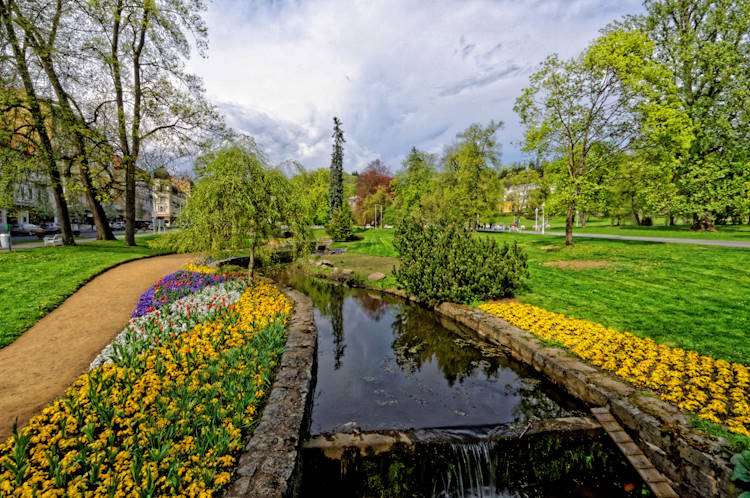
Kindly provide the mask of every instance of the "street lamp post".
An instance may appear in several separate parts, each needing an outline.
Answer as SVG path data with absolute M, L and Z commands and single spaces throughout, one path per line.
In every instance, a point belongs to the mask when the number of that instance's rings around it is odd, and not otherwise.
M 537 232 L 539 231 L 538 214 L 538 207 L 536 207 L 535 210 L 535 231 Z
M 545 224 L 546 226 L 545 219 L 545 203 L 543 203 L 542 208 L 542 234 L 546 233 L 545 232 Z

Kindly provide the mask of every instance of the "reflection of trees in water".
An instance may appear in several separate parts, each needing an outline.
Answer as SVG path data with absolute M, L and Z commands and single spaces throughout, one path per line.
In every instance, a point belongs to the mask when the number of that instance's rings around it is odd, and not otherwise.
M 362 309 L 366 312 L 369 317 L 375 321 L 379 321 L 383 316 L 385 314 L 388 303 L 379 295 L 369 292 L 359 292 L 354 294 L 354 298 L 358 301 Z
M 336 298 L 335 289 L 341 290 L 343 295 L 343 289 L 339 286 L 318 279 L 306 278 L 302 278 L 294 282 L 294 287 L 299 291 L 303 293 L 312 300 L 313 304 L 322 316 L 331 316 L 332 310 L 336 305 L 341 306 L 341 295 L 339 295 L 339 304 L 333 302 Z
M 563 408 L 542 389 L 542 381 L 525 378 L 521 380 L 517 390 L 514 394 L 520 396 L 520 401 L 514 410 L 514 416 L 518 419 L 530 420 L 531 419 L 556 418 L 570 416 L 569 412 Z
M 341 367 L 345 349 L 344 334 L 343 304 L 347 293 L 344 287 L 318 279 L 308 278 L 301 274 L 288 273 L 281 276 L 282 281 L 287 282 L 311 299 L 319 314 L 324 317 L 330 317 L 333 335 L 334 349 L 334 367 L 337 371 Z
M 450 385 L 469 377 L 478 369 L 482 369 L 488 378 L 496 375 L 499 364 L 496 358 L 485 358 L 478 349 L 466 346 L 460 347 L 456 342 L 456 335 L 442 327 L 433 314 L 417 306 L 404 306 L 392 324 L 395 336 L 392 346 L 397 362 L 402 369 L 415 373 L 420 370 L 423 364 L 435 357 L 439 368 Z
M 341 367 L 342 360 L 346 346 L 344 342 L 344 322 L 343 313 L 344 291 L 343 287 L 334 285 L 329 287 L 330 297 L 330 313 L 334 344 L 334 359 L 335 357 L 334 369 L 337 370 Z

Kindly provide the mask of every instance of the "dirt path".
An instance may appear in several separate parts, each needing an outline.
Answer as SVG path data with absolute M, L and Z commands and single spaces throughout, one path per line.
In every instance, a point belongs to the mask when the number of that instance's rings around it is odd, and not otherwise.
M 65 390 L 79 375 L 87 370 L 91 361 L 126 325 L 141 293 L 161 277 L 179 269 L 192 258 L 186 255 L 169 255 L 126 263 L 104 273 L 85 285 L 11 344 L 0 350 L 0 439 L 10 435 L 14 419 L 18 417 L 19 428 L 53 399 L 63 394 Z

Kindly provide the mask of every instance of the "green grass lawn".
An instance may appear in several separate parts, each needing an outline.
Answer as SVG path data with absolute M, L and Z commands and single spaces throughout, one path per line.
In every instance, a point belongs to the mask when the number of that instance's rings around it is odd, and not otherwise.
M 598 234 L 608 234 L 624 236 L 637 236 L 682 238 L 720 240 L 750 241 L 750 225 L 746 224 L 740 225 L 717 225 L 715 232 L 697 232 L 690 229 L 690 225 L 684 225 L 664 226 L 664 219 L 656 219 L 653 226 L 638 226 L 630 224 L 611 225 L 609 219 L 590 219 L 585 228 L 580 227 L 574 228 L 574 234 L 583 234 L 587 233 Z M 548 220 L 550 226 L 547 230 L 558 232 L 565 232 L 565 220 L 561 217 L 555 217 Z M 519 225 L 524 225 L 528 231 L 533 231 L 535 219 L 521 218 Z M 513 218 L 509 216 L 504 216 L 499 221 L 508 225 L 513 222 Z
M 574 247 L 566 248 L 560 237 L 503 233 L 499 234 L 482 234 L 503 241 L 517 241 L 528 252 L 531 277 L 527 288 L 518 294 L 518 300 L 554 311 L 600 323 L 615 329 L 650 337 L 662 343 L 690 349 L 719 358 L 750 365 L 750 250 L 719 247 L 584 239 L 577 239 Z M 392 244 L 393 230 L 363 231 L 363 240 L 335 245 L 348 248 L 348 252 L 378 256 L 395 256 Z
M 377 256 L 396 257 L 397 255 L 392 243 L 394 231 L 391 229 L 387 230 L 365 230 L 355 233 L 362 239 L 345 243 L 336 243 L 332 245 L 333 249 L 347 247 L 347 252 Z
M 6 346 L 12 342 L 41 318 L 60 304 L 94 275 L 118 263 L 163 252 L 147 247 L 147 242 L 158 236 L 138 237 L 136 247 L 125 247 L 122 241 L 97 241 L 70 247 L 52 247 L 27 249 L 10 252 L 0 252 L 0 301 L 2 308 L 0 315 L 0 348 Z

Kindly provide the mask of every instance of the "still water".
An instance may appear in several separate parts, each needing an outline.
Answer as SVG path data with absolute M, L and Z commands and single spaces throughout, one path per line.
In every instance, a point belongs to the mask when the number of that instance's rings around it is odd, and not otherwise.
M 317 380 L 311 423 L 311 435 L 335 431 L 453 427 L 485 425 L 522 424 L 532 419 L 571 416 L 577 409 L 549 384 L 539 379 L 532 370 L 511 360 L 498 349 L 472 340 L 472 333 L 420 306 L 374 291 L 348 288 L 318 280 L 300 279 L 289 282 L 313 299 L 318 337 Z

